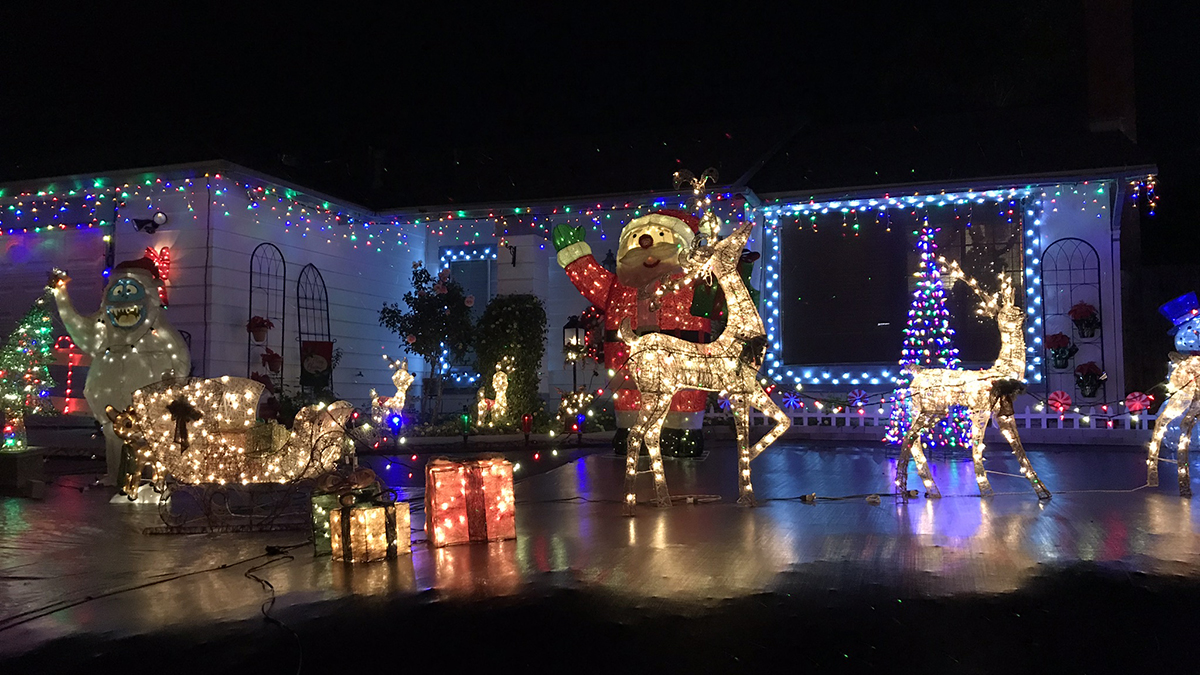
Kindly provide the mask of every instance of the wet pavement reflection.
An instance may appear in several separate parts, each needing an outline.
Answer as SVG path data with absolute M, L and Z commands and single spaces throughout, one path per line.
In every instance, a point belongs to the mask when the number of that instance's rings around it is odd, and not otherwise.
M 423 542 L 421 513 L 414 513 L 413 554 L 390 562 L 351 566 L 312 556 L 307 546 L 256 573 L 274 585 L 279 614 L 299 623 L 332 607 L 405 598 L 463 601 L 539 594 L 551 589 L 589 589 L 640 601 L 681 601 L 701 607 L 758 594 L 788 595 L 816 589 L 849 592 L 865 588 L 925 599 L 1016 592 L 1051 566 L 1090 562 L 1151 575 L 1196 576 L 1200 571 L 1197 505 L 1178 496 L 1174 482 L 1146 489 L 1144 456 L 1137 449 L 1030 449 L 1031 459 L 1055 498 L 1040 503 L 1023 478 L 993 475 L 996 497 L 979 499 L 969 459 L 932 458 L 933 471 L 945 498 L 898 503 L 889 492 L 896 458 L 885 446 L 820 445 L 794 441 L 779 444 L 754 462 L 759 509 L 738 507 L 734 449 L 715 447 L 704 461 L 668 460 L 667 481 L 674 495 L 717 495 L 720 502 L 659 509 L 649 505 L 652 489 L 648 475 L 639 484 L 641 505 L 635 519 L 620 516 L 623 460 L 603 452 L 517 483 L 517 540 L 430 550 Z M 102 492 L 55 488 L 44 502 L 0 499 L 0 659 L 64 637 L 93 633 L 111 639 L 223 622 L 257 619 L 265 593 L 242 573 L 264 558 L 264 546 L 303 542 L 304 532 L 160 536 L 142 535 L 142 529 L 160 524 L 155 506 L 110 504 Z M 1016 459 L 995 452 L 988 470 L 1017 474 Z M 107 596 L 111 592 L 224 565 L 230 566 Z M 799 496 L 816 492 L 816 504 L 801 503 Z M 882 495 L 878 506 L 866 501 L 869 494 Z

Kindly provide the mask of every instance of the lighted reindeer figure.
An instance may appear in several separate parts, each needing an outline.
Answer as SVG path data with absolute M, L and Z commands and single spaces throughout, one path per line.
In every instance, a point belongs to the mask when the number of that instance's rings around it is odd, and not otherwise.
M 1149 447 L 1148 468 L 1148 486 L 1153 487 L 1159 486 L 1158 473 L 1159 453 L 1168 425 L 1176 419 L 1180 419 L 1180 432 L 1177 451 L 1178 477 L 1180 496 L 1192 497 L 1188 458 L 1191 435 L 1200 411 L 1200 356 L 1186 356 L 1173 351 L 1170 355 L 1173 367 L 1168 383 L 1169 399 L 1162 407 L 1157 418 Z
M 486 398 L 486 389 L 482 387 L 478 390 L 476 403 L 477 419 L 477 425 L 493 427 L 506 421 L 508 416 L 508 408 L 507 393 L 509 378 L 509 373 L 515 371 L 515 359 L 510 355 L 504 355 L 496 365 L 496 371 L 493 375 L 492 382 L 496 397 L 492 399 Z
M 390 397 L 381 397 L 374 389 L 370 390 L 372 405 L 372 417 L 377 425 L 383 425 L 388 415 L 403 415 L 403 410 L 406 403 L 406 393 L 415 378 L 409 370 L 408 359 L 392 360 L 385 353 L 382 358 L 389 363 L 389 367 L 393 372 L 391 378 L 397 392 Z
M 921 435 L 949 414 L 951 405 L 967 407 L 972 425 L 972 441 L 975 476 L 982 497 L 994 494 L 984 467 L 984 434 L 988 421 L 993 417 L 1020 464 L 1022 473 L 1027 477 L 1040 499 L 1049 499 L 1052 495 L 1038 477 L 1027 457 L 1018 435 L 1011 400 L 1024 388 L 1021 384 L 1025 369 L 1024 312 L 1014 301 L 1014 289 L 1010 275 L 1000 274 L 1000 290 L 994 294 L 986 293 L 975 279 L 966 277 L 957 263 L 951 263 L 948 272 L 952 279 L 964 281 L 982 301 L 977 313 L 995 319 L 1000 330 L 1001 346 L 995 363 L 991 368 L 978 371 L 922 368 L 913 364 L 905 368 L 914 375 L 909 387 L 913 421 L 904 438 L 896 472 L 896 483 L 901 501 L 907 499 L 907 476 L 909 457 L 915 458 L 918 472 L 930 497 L 941 497 L 932 477 L 926 457 L 921 447 Z
M 750 466 L 752 460 L 789 428 L 791 420 L 771 399 L 758 382 L 758 373 L 766 347 L 766 333 L 760 316 L 738 271 L 738 262 L 753 225 L 749 220 L 726 238 L 710 246 L 698 247 L 688 261 L 690 270 L 685 283 L 705 274 L 714 275 L 724 293 L 728 309 L 728 321 L 720 336 L 714 342 L 699 344 L 661 333 L 634 334 L 627 319 L 621 325 L 617 335 L 629 346 L 629 357 L 625 366 L 640 392 L 641 415 L 628 437 L 625 512 L 632 516 L 636 504 L 635 487 L 639 449 L 643 441 L 649 453 L 653 472 L 657 504 L 662 507 L 670 506 L 671 500 L 666 485 L 660 450 L 660 436 L 674 393 L 687 389 L 721 392 L 729 398 L 735 419 L 739 454 L 739 503 L 754 505 Z M 751 447 L 749 443 L 749 409 L 751 405 L 776 420 L 776 425 Z

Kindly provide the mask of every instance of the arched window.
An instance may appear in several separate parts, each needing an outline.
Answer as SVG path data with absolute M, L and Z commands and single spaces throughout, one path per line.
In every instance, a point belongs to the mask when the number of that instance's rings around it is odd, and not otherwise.
M 297 282 L 297 304 L 299 315 L 299 336 L 301 340 L 330 340 L 330 330 L 328 300 L 326 286 L 321 273 L 314 265 L 308 264 L 302 269 Z
M 303 268 L 297 280 L 298 336 L 302 358 L 301 369 L 301 385 L 328 389 L 332 385 L 332 361 L 334 356 L 331 337 L 327 289 L 321 273 L 311 262 Z M 309 372 L 311 363 L 303 360 L 313 351 L 328 361 L 328 369 L 319 368 L 313 372 Z
M 274 325 L 259 342 L 253 332 L 247 331 L 247 376 L 256 371 L 268 374 L 282 387 L 282 363 L 276 373 L 263 363 L 263 357 L 269 350 L 282 358 L 284 351 L 284 339 L 286 311 L 286 264 L 280 250 L 274 244 L 262 243 L 254 249 L 250 261 L 249 321 L 254 317 L 262 317 Z
M 1062 333 L 1077 350 L 1066 362 L 1064 367 L 1056 367 L 1048 352 L 1044 358 L 1046 390 L 1044 394 L 1058 390 L 1068 392 L 1074 399 L 1084 403 L 1105 400 L 1105 390 L 1103 384 L 1093 397 L 1084 396 L 1076 385 L 1075 368 L 1093 361 L 1104 371 L 1104 330 L 1097 330 L 1090 334 L 1079 329 L 1071 319 L 1070 310 L 1082 302 L 1095 308 L 1099 316 L 1103 317 L 1100 287 L 1100 259 L 1095 249 L 1087 242 L 1077 238 L 1064 238 L 1056 241 L 1046 248 L 1041 262 L 1044 305 L 1043 348 L 1047 337 Z

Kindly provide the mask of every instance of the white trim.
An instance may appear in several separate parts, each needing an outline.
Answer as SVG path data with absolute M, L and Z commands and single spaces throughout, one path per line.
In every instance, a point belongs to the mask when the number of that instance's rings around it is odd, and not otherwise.
M 569 245 L 557 253 L 557 261 L 563 269 L 576 260 L 592 253 L 590 246 L 585 242 L 580 241 Z

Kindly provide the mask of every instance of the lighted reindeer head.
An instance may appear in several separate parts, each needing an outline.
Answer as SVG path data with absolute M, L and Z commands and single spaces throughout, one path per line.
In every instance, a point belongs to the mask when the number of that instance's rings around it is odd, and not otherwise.
M 1002 273 L 997 275 L 1000 286 L 994 294 L 983 289 L 976 279 L 966 276 L 957 261 L 946 262 L 944 258 L 939 258 L 939 262 L 945 265 L 944 273 L 954 280 L 963 281 L 981 301 L 976 311 L 978 315 L 994 319 L 1002 326 L 1018 325 L 1024 321 L 1024 312 L 1015 302 L 1015 289 L 1010 275 Z
M 105 412 L 112 424 L 114 433 L 122 440 L 126 442 L 132 441 L 140 437 L 141 433 L 138 424 L 137 416 L 131 408 L 124 410 L 118 410 L 111 405 L 106 407 Z

